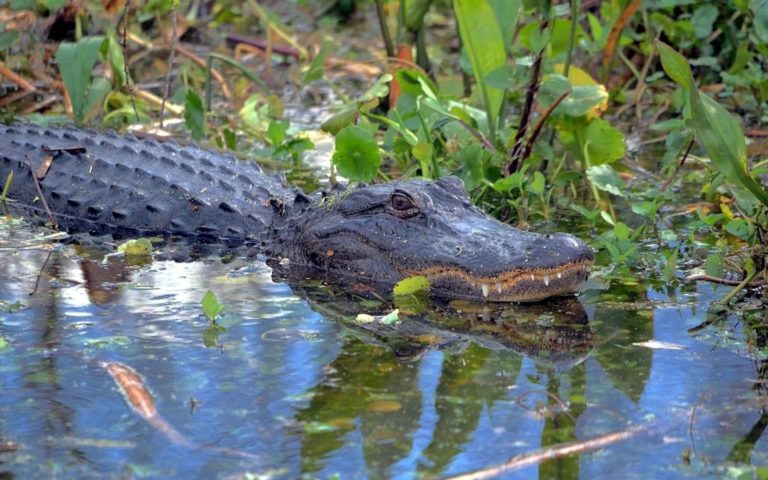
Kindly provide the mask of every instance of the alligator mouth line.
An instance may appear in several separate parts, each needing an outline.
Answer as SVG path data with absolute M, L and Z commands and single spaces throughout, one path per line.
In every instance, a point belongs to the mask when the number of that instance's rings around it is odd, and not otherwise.
M 461 268 L 453 267 L 431 267 L 415 270 L 407 269 L 407 276 L 424 276 L 433 284 L 443 281 L 460 281 L 468 287 L 468 296 L 479 296 L 492 301 L 534 302 L 555 295 L 562 295 L 575 293 L 580 283 L 588 278 L 593 262 L 592 260 L 579 260 L 554 267 L 544 268 L 524 268 L 512 270 L 488 277 L 474 275 Z

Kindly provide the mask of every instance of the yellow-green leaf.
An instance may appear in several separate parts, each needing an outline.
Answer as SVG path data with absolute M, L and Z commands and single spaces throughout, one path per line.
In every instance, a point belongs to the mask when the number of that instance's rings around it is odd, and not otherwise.
M 430 286 L 429 280 L 423 276 L 414 276 L 403 279 L 395 285 L 393 292 L 395 296 L 404 295 L 411 295 L 421 291 L 429 290 Z
M 140 239 L 135 239 L 129 240 L 121 244 L 117 247 L 117 251 L 122 253 L 126 256 L 149 256 L 152 252 L 152 244 L 150 240 L 146 238 L 142 238 Z

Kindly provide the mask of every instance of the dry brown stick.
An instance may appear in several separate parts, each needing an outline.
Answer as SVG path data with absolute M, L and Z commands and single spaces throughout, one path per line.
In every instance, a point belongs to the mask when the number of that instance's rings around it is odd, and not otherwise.
M 127 39 L 128 41 L 128 26 L 131 4 L 131 0 L 126 0 L 124 5 L 121 41 L 121 46 L 124 60 L 123 65 L 126 87 L 128 87 L 131 80 L 129 72 L 129 61 Z M 129 99 L 137 121 L 141 120 L 136 104 L 134 96 L 129 91 Z
M 504 176 L 508 176 L 519 170 L 521 166 L 519 161 L 520 151 L 522 147 L 522 139 L 525 137 L 538 90 L 540 86 L 542 61 L 543 62 L 544 49 L 542 49 L 535 54 L 532 68 L 530 84 L 527 91 L 524 105 L 521 113 L 519 126 L 513 143 L 502 171 Z M 541 22 L 540 31 L 543 31 L 548 28 L 549 22 L 546 18 Z
M 37 112 L 43 109 L 48 106 L 57 102 L 62 98 L 56 95 L 50 95 L 45 99 L 30 106 L 22 110 L 22 114 L 26 115 Z
M 543 113 L 534 127 L 526 143 L 522 156 L 522 161 L 524 161 L 530 157 L 534 143 L 543 128 L 546 121 L 553 111 L 571 92 L 570 90 L 564 92 L 556 99 L 549 106 Z
M 647 430 L 647 426 L 637 426 L 608 434 L 588 440 L 582 441 L 565 442 L 554 446 L 541 449 L 536 451 L 515 456 L 503 464 L 451 477 L 447 480 L 474 480 L 490 478 L 500 475 L 512 470 L 539 463 L 548 460 L 595 450 L 626 440 Z
M 4 77 L 16 84 L 22 89 L 28 91 L 34 92 L 36 89 L 34 85 L 27 80 L 21 76 L 17 74 L 8 68 L 0 61 L 0 76 Z
M 168 63 L 163 92 L 162 101 L 159 113 L 159 123 L 161 128 L 164 128 L 163 121 L 166 101 L 170 94 L 170 84 L 173 68 L 173 64 L 177 43 L 178 45 L 177 30 L 177 26 L 178 22 L 177 17 L 177 12 L 174 8 L 172 12 L 172 32 L 170 44 L 170 51 L 168 59 Z
M 32 174 L 32 178 L 42 204 L 54 229 L 58 229 L 58 225 L 50 210 L 41 188 L 30 157 L 26 156 Z
M 159 97 L 147 91 L 137 88 L 133 88 L 128 89 L 131 93 L 136 95 L 139 98 L 151 104 L 158 106 L 162 104 L 162 98 Z M 181 106 L 167 102 L 166 101 L 165 107 L 168 111 L 175 115 L 182 115 L 184 110 Z
M 202 68 L 206 69 L 206 61 L 179 43 L 176 47 L 177 52 L 181 55 L 186 57 Z M 211 68 L 211 74 L 221 86 L 222 90 L 222 94 L 226 99 L 230 99 L 232 95 L 228 85 L 223 75 L 217 69 Z
M 11 104 L 36 92 L 32 90 L 21 90 L 16 92 L 12 94 L 6 96 L 0 99 L 0 107 L 6 106 Z

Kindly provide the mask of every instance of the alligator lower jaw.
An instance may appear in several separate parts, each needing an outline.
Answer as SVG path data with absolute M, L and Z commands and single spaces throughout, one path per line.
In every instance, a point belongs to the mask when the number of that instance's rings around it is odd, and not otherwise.
M 512 270 L 493 276 L 477 276 L 457 267 L 432 267 L 416 270 L 407 270 L 407 276 L 424 276 L 430 281 L 431 289 L 451 297 L 473 299 L 496 302 L 536 302 L 552 297 L 576 294 L 581 284 L 589 277 L 593 261 L 589 260 L 582 260 L 555 267 L 543 268 L 528 268 Z

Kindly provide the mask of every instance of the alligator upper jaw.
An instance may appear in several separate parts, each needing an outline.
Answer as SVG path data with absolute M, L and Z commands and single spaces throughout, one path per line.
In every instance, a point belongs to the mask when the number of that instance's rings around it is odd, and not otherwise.
M 572 295 L 578 292 L 580 286 L 589 276 L 594 261 L 590 258 L 585 258 L 557 266 L 541 268 L 525 268 L 509 270 L 493 276 L 474 275 L 458 267 L 432 267 L 407 271 L 407 276 L 424 276 L 429 280 L 432 291 L 446 296 L 496 302 L 516 302 L 523 303 L 540 301 L 552 297 Z

